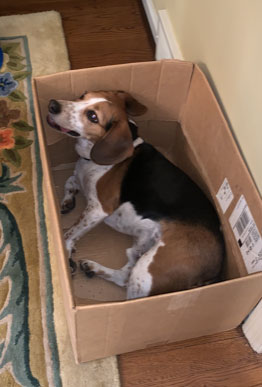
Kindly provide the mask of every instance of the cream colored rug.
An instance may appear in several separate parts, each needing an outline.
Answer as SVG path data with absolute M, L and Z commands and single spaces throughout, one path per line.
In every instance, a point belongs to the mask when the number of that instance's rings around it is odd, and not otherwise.
M 116 358 L 112 357 L 79 365 L 75 364 L 69 339 L 62 301 L 61 290 L 57 274 L 56 259 L 52 253 L 52 244 L 55 237 L 48 234 L 48 215 L 45 211 L 42 184 L 42 173 L 31 93 L 31 76 L 38 76 L 66 70 L 70 68 L 60 15 L 54 11 L 31 14 L 0 17 L 0 386 L 13 386 L 116 387 L 120 385 Z
M 30 58 L 32 66 L 32 76 L 37 76 L 50 74 L 70 69 L 70 63 L 68 57 L 67 49 L 63 31 L 61 17 L 56 11 L 49 11 L 30 14 L 6 16 L 0 17 L 0 36 L 2 37 L 27 36 L 30 54 Z

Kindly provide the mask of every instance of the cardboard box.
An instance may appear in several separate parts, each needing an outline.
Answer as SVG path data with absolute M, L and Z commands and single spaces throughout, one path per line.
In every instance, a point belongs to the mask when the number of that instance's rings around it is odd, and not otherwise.
M 246 252 L 241 250 L 234 234 L 236 230 L 234 217 L 240 217 L 237 211 L 247 204 L 258 230 L 262 229 L 261 200 L 219 107 L 205 77 L 197 66 L 188 62 L 169 60 L 165 61 L 120 65 L 71 71 L 33 79 L 34 100 L 44 177 L 52 221 L 52 231 L 56 240 L 56 253 L 59 263 L 61 282 L 68 325 L 76 361 L 82 362 L 144 348 L 154 345 L 192 338 L 231 329 L 239 325 L 261 298 L 262 292 L 262 273 L 248 274 L 247 266 L 250 272 L 262 269 L 258 259 L 251 268 L 242 260 Z M 65 179 L 71 174 L 75 160 L 74 141 L 50 128 L 46 122 L 47 106 L 50 98 L 72 100 L 87 90 L 126 90 L 148 107 L 148 112 L 139 118 L 140 135 L 163 151 L 169 159 L 186 171 L 205 191 L 211 198 L 219 214 L 225 236 L 227 256 L 225 265 L 223 282 L 191 290 L 128 301 L 124 301 L 125 291 L 117 286 L 99 278 L 87 279 L 83 273 L 78 273 L 72 280 L 69 269 L 63 238 L 63 230 L 69 228 L 80 213 L 84 205 L 83 198 L 77 196 L 77 207 L 72 213 L 60 216 L 59 202 L 62 196 Z M 102 223 L 78 242 L 76 259 L 88 257 L 114 268 L 120 268 L 125 262 L 125 249 L 131 245 L 131 239 L 110 229 Z

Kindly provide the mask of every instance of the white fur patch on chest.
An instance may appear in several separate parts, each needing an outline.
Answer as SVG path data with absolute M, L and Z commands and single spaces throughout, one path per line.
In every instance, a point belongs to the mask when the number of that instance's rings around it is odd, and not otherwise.
M 90 155 L 92 148 L 94 145 L 92 142 L 87 139 L 83 138 L 79 138 L 75 146 L 75 149 L 79 156 L 85 158 L 90 159 Z
M 98 202 L 96 186 L 98 180 L 107 172 L 112 168 L 112 165 L 101 166 L 96 164 L 91 160 L 87 160 L 80 158 L 77 162 L 74 174 L 80 186 L 81 190 L 83 194 L 87 200 L 95 200 Z

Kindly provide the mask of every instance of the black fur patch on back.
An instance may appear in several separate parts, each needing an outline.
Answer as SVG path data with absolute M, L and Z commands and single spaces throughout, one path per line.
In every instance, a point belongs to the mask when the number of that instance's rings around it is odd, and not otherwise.
M 121 203 L 129 201 L 133 204 L 138 214 L 146 218 L 157 220 L 166 218 L 188 222 L 202 224 L 217 232 L 219 228 L 219 219 L 212 205 L 208 199 L 196 184 L 181 170 L 170 162 L 150 144 L 144 143 L 137 147 L 134 155 L 122 183 L 120 199 Z

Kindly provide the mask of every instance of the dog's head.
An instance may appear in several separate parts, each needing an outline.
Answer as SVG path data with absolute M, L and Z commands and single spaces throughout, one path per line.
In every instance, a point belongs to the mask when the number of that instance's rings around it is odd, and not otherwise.
M 49 112 L 47 117 L 47 121 L 50 126 L 70 136 L 78 138 L 85 138 L 94 144 L 91 151 L 91 159 L 97 163 L 105 165 L 118 163 L 131 156 L 134 151 L 132 137 L 128 122 L 128 114 L 133 116 L 144 114 L 147 109 L 129 94 L 122 91 L 98 91 L 96 92 L 88 92 L 84 94 L 78 99 L 74 101 L 56 100 L 50 100 L 48 108 Z

